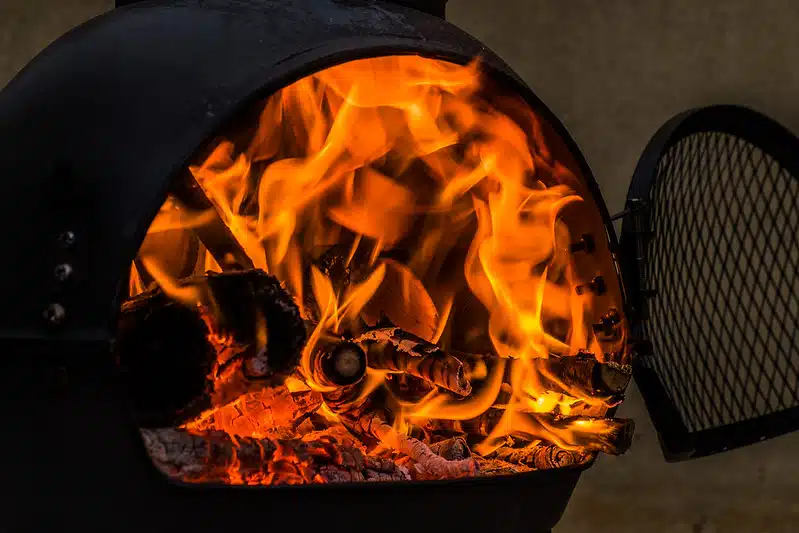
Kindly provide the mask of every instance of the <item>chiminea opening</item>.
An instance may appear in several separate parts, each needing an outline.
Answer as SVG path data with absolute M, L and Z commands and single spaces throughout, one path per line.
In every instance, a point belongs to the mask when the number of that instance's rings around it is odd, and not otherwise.
M 150 458 L 163 473 L 180 481 L 256 485 L 453 479 L 585 466 L 600 452 L 619 455 L 630 446 L 633 421 L 611 417 L 630 379 L 622 296 L 601 213 L 572 156 L 554 130 L 524 100 L 493 81 L 478 61 L 465 65 L 417 55 L 388 55 L 340 63 L 298 80 L 241 113 L 202 148 L 173 185 L 131 266 L 128 297 L 122 306 L 116 350 Z

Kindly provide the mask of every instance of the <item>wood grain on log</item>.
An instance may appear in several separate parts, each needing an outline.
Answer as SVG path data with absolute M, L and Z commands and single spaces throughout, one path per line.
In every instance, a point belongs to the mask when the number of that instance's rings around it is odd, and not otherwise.
M 612 362 L 604 363 L 598 362 L 592 354 L 582 353 L 576 356 L 551 356 L 547 358 L 532 359 L 531 363 L 540 377 L 542 385 L 545 389 L 566 394 L 575 398 L 613 397 L 623 394 L 631 379 L 632 371 L 630 365 L 621 365 Z
M 563 449 L 555 445 L 546 443 L 539 443 L 521 448 L 502 447 L 489 454 L 488 457 L 502 460 L 513 464 L 524 465 L 539 470 L 565 467 L 581 463 L 582 461 L 586 459 L 586 455 L 582 453 Z
M 397 327 L 374 328 L 356 338 L 354 342 L 368 346 L 368 363 L 371 368 L 396 371 L 417 377 L 461 396 L 468 396 L 472 389 L 471 384 L 466 376 L 464 363 L 454 356 L 443 351 L 436 345 Z

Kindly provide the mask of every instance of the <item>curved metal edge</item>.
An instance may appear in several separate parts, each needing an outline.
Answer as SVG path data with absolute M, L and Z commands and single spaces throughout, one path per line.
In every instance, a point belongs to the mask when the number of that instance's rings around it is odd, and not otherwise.
M 650 140 L 636 165 L 626 198 L 628 209 L 634 200 L 649 201 L 649 193 L 656 180 L 656 169 L 662 155 L 689 134 L 718 131 L 731 134 L 758 146 L 767 145 L 772 156 L 795 177 L 799 177 L 799 139 L 786 127 L 766 115 L 747 107 L 728 104 L 721 104 L 687 110 L 676 115 L 663 124 Z M 677 462 L 711 455 L 746 446 L 799 430 L 799 407 L 698 432 L 690 432 L 658 375 L 639 361 L 633 361 L 634 376 L 658 435 L 663 455 L 667 462 Z M 628 316 L 632 318 L 632 332 L 635 337 L 643 338 L 640 320 L 636 318 L 646 298 L 640 285 L 641 274 L 638 258 L 641 254 L 635 234 L 636 230 L 634 216 L 628 216 L 623 219 L 620 243 L 621 275 L 628 297 Z
M 188 163 L 192 162 L 197 154 L 208 150 L 215 140 L 213 136 L 231 120 L 278 90 L 320 70 L 355 60 L 395 54 L 403 55 L 416 54 L 435 59 L 441 59 L 464 65 L 475 58 L 450 51 L 432 51 L 429 43 L 406 42 L 386 44 L 384 39 L 360 39 L 350 48 L 342 47 L 341 43 L 334 43 L 292 58 L 300 67 L 280 79 L 272 80 L 240 101 L 220 123 L 218 127 L 209 129 L 206 140 L 202 143 L 185 158 L 175 174 L 169 177 L 169 183 L 182 175 Z M 533 109 L 556 133 L 578 165 L 584 183 L 600 211 L 611 248 L 616 245 L 615 234 L 608 210 L 593 174 L 582 153 L 564 126 L 554 114 L 520 78 L 503 63 L 498 64 L 487 54 L 488 62 L 484 72 L 490 80 L 522 97 Z M 559 485 L 562 479 L 573 479 L 573 486 L 567 491 L 570 496 L 582 472 L 593 466 L 598 457 L 596 455 L 584 463 L 549 471 L 533 471 L 513 475 L 464 479 L 403 482 L 385 482 L 374 485 L 375 489 L 389 491 L 400 490 L 411 487 L 442 488 L 451 487 L 456 490 L 460 487 L 489 488 L 499 481 L 505 483 L 512 481 L 533 485 L 553 483 Z M 318 485 L 295 487 L 271 487 L 270 490 L 292 491 L 302 495 L 309 491 L 320 491 L 320 495 L 330 490 L 350 490 L 358 493 L 363 487 L 363 482 L 350 484 Z M 203 485 L 194 485 L 165 480 L 173 489 L 198 491 L 214 487 Z M 550 528 L 554 526 L 565 512 L 568 496 L 560 509 L 553 507 L 557 519 L 551 523 Z M 152 221 L 151 217 L 146 221 L 141 239 Z M 219 490 L 230 490 L 231 486 L 219 485 Z M 239 490 L 254 490 L 247 487 L 232 487 Z M 615 407 L 607 414 L 612 417 L 615 412 Z
M 445 12 L 447 0 L 383 0 L 385 1 L 404 6 L 413 8 L 433 15 L 441 18 L 445 18 Z M 119 8 L 143 2 L 148 0 L 115 0 L 114 8 Z

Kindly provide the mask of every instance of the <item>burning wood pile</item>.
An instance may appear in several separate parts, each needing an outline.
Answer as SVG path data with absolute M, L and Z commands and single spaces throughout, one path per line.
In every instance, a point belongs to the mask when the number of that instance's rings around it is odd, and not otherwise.
M 622 454 L 632 442 L 632 421 L 605 417 L 620 401 L 631 376 L 624 349 L 625 323 L 613 305 L 615 296 L 588 258 L 595 245 L 588 234 L 575 244 L 569 221 L 588 208 L 577 176 L 552 155 L 539 122 L 528 109 L 524 128 L 483 97 L 478 68 L 409 56 L 362 60 L 330 68 L 285 88 L 267 101 L 257 125 L 219 143 L 201 165 L 190 168 L 194 181 L 171 195 L 154 221 L 131 271 L 131 297 L 122 307 L 117 352 L 139 418 L 144 443 L 159 470 L 184 481 L 257 484 L 446 479 L 557 468 L 585 463 L 596 453 Z

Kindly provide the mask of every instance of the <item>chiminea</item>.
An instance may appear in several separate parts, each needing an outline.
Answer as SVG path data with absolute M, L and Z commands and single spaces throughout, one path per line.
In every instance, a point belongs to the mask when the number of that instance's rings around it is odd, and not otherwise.
M 625 211 L 611 218 L 586 161 L 559 121 L 506 64 L 480 43 L 443 20 L 445 2 L 346 0 L 179 0 L 129 3 L 61 37 L 0 93 L 1 184 L 12 204 L 2 212 L 8 258 L 0 268 L 0 339 L 9 357 L 10 439 L 3 439 L 7 475 L 20 484 L 18 509 L 39 505 L 33 514 L 12 509 L 5 516 L 17 530 L 75 529 L 129 531 L 272 529 L 422 532 L 469 530 L 549 532 L 559 519 L 579 478 L 600 453 L 623 454 L 632 442 L 633 421 L 614 417 L 632 374 L 638 379 L 670 460 L 698 457 L 791 431 L 798 426 L 796 339 L 788 325 L 797 320 L 797 138 L 752 110 L 724 106 L 689 112 L 672 120 L 653 138 L 636 171 Z M 742 175 L 753 185 L 742 194 L 728 182 Z M 721 215 L 697 201 L 724 198 Z M 621 246 L 611 225 L 624 217 Z M 728 294 L 752 294 L 757 308 Z

